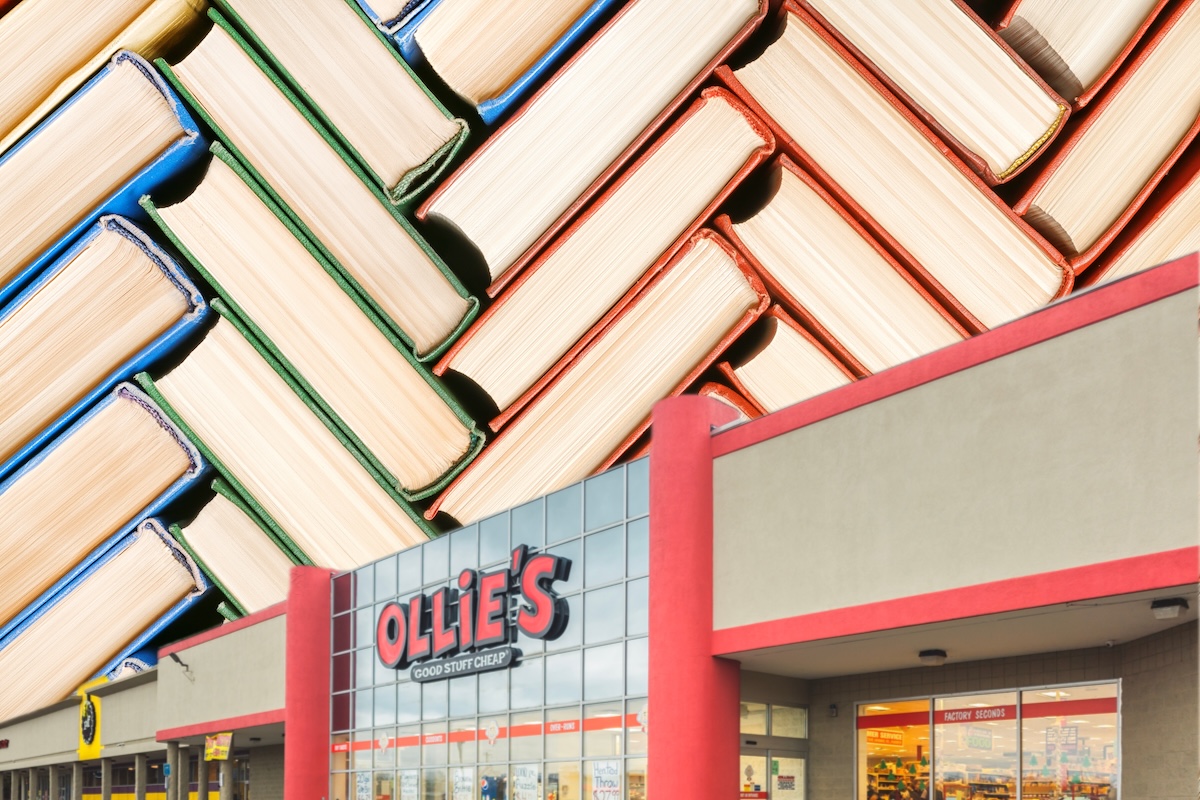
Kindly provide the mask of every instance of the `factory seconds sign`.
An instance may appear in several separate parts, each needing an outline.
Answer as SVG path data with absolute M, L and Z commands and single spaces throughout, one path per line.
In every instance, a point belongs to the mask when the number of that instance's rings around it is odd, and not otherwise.
M 511 667 L 517 663 L 521 652 L 513 646 L 518 631 L 534 639 L 556 640 L 565 631 L 569 614 L 567 603 L 555 593 L 554 583 L 569 579 L 571 560 L 545 553 L 531 554 L 527 546 L 522 545 L 513 550 L 508 565 L 490 572 L 464 569 L 453 583 L 432 593 L 415 595 L 403 603 L 390 601 L 381 611 L 376 626 L 376 652 L 382 664 L 396 670 L 410 667 L 413 681 L 426 682 Z

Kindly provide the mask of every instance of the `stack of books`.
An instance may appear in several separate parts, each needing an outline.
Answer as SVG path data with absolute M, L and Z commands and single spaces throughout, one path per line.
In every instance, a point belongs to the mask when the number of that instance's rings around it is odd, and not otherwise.
M 1114 279 L 1199 247 L 1200 2 L 1139 0 L 1100 15 L 1087 4 L 1021 0 L 990 21 L 959 0 L 924 0 L 887 6 L 841 0 L 679 0 L 459 1 L 203 0 L 22 0 L 0 18 L 0 370 L 0 566 L 0 678 L 48 669 L 62 675 L 0 707 L 0 719 L 57 699 L 89 676 L 120 667 L 199 597 L 231 619 L 283 600 L 292 564 L 352 568 L 653 450 L 650 411 L 657 400 L 686 391 L 715 398 L 747 420 L 865 377 L 1029 313 L 1083 285 Z M 82 625 L 107 631 L 85 655 L 54 645 Z M 153 597 L 127 591 L 156 569 L 163 590 Z

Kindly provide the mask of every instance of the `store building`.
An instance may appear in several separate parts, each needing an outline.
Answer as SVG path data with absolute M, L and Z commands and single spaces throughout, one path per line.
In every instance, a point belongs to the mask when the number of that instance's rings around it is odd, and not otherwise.
M 1196 584 L 1200 578 L 1200 348 L 1197 345 L 1197 256 L 1080 295 L 982 336 L 748 424 L 725 428 L 726 408 L 715 401 L 685 396 L 659 404 L 651 459 L 625 465 L 342 576 L 297 567 L 288 603 L 164 649 L 157 670 L 130 680 L 92 689 L 100 705 L 99 751 L 78 740 L 85 698 L 0 724 L 4 799 L 37 797 L 36 786 L 55 787 L 63 798 L 91 794 L 82 775 L 164 777 L 162 766 L 202 787 L 184 767 L 208 733 L 231 732 L 237 761 L 213 769 L 222 798 L 294 800 L 1193 799 L 1200 769 Z M 161 791 L 173 799 L 196 795 L 165 777 Z

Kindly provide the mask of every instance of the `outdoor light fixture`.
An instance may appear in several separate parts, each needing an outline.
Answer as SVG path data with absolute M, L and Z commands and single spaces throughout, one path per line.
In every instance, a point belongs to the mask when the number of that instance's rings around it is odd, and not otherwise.
M 925 666 L 940 666 L 945 663 L 947 656 L 946 651 L 939 649 L 929 649 L 920 651 L 919 655 L 920 663 Z
M 1174 619 L 1178 617 L 1182 611 L 1186 611 L 1189 607 L 1188 603 L 1184 598 L 1176 598 L 1154 599 L 1151 604 L 1151 610 L 1155 619 L 1160 620 Z

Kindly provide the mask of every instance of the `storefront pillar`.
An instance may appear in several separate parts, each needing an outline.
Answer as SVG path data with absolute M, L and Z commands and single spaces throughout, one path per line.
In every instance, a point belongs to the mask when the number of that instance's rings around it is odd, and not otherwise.
M 27 792 L 27 796 L 31 798 L 36 798 L 36 796 L 38 785 L 38 770 L 35 768 L 29 768 L 27 771 L 27 781 L 28 785 Z
M 323 800 L 329 796 L 330 782 L 331 680 L 331 571 L 314 567 L 294 567 L 291 571 L 287 603 L 285 711 L 284 770 L 284 799 L 289 800 Z
M 51 800 L 59 800 L 60 792 L 60 768 L 56 765 L 49 766 L 48 785 L 48 795 Z
M 204 760 L 203 754 L 199 754 L 197 760 L 198 767 L 197 786 L 197 800 L 208 800 L 210 793 L 209 787 L 211 780 L 210 770 L 211 762 Z
M 72 763 L 71 784 L 71 800 L 82 800 L 83 794 L 83 764 L 77 761 Z
M 234 743 L 231 736 L 228 757 L 224 760 L 220 761 L 218 766 L 219 778 L 219 800 L 233 800 L 234 778 L 234 764 L 233 749 Z
M 100 758 L 101 776 L 101 800 L 112 800 L 112 759 L 108 758 Z
M 166 800 L 178 800 L 179 796 L 178 789 L 178 761 L 179 747 L 177 742 L 168 742 L 165 757 L 165 772 L 170 773 L 164 776 L 164 788 Z
M 137 754 L 134 758 L 134 789 L 135 800 L 146 800 L 147 772 L 147 759 L 145 754 Z
M 698 396 L 682 396 L 658 402 L 653 413 L 653 447 L 650 458 L 649 710 L 653 721 L 649 726 L 647 793 L 650 797 L 677 797 L 685 794 L 692 800 L 727 800 L 738 795 L 739 741 L 739 664 L 712 657 L 713 581 L 713 490 L 711 428 L 735 420 L 735 411 L 716 401 Z

